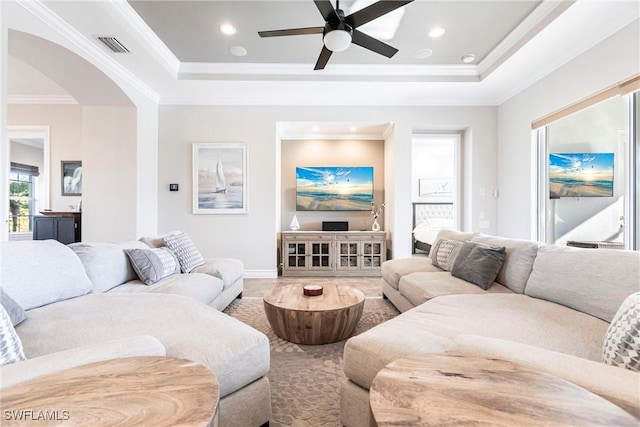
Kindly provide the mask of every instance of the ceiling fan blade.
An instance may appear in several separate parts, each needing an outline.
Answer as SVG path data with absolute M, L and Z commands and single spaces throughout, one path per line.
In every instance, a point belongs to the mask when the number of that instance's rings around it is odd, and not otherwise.
M 323 46 L 323 48 L 321 52 L 315 65 L 314 70 L 319 70 L 324 69 L 330 58 L 333 52 L 325 47 L 327 46 Z
M 381 0 L 351 14 L 345 17 L 345 22 L 350 25 L 354 29 L 407 4 L 415 0 Z
M 358 30 L 353 29 L 352 37 L 352 43 L 356 44 L 362 47 L 387 57 L 390 58 L 399 50 L 364 33 Z
M 334 22 L 340 20 L 335 9 L 330 1 L 331 0 L 313 0 L 322 15 L 325 21 L 330 22 Z
M 288 36 L 294 35 L 323 34 L 324 27 L 308 27 L 306 28 L 287 29 L 279 30 L 263 31 L 259 31 L 258 34 L 262 37 Z

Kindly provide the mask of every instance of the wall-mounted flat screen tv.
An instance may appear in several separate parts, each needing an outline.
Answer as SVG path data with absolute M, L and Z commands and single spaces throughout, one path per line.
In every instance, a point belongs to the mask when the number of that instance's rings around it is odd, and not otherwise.
M 549 159 L 549 176 L 550 198 L 571 197 L 612 197 L 614 181 L 614 153 L 551 153 Z
M 373 167 L 296 167 L 296 211 L 370 211 L 373 198 Z

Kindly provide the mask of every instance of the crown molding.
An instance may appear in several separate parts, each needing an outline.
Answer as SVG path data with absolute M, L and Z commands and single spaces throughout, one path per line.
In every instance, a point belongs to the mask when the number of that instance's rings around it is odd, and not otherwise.
M 479 74 L 476 65 L 445 65 L 439 66 L 410 64 L 406 65 L 356 64 L 333 64 L 322 70 L 313 70 L 310 64 L 252 63 L 198 63 L 186 62 L 180 64 L 180 69 L 178 75 L 178 80 L 201 80 L 205 79 L 220 80 L 280 80 L 324 80 L 328 81 L 349 78 L 359 81 L 379 81 L 392 78 L 396 81 L 479 81 Z
M 135 76 L 124 67 L 109 56 L 94 43 L 68 24 L 50 9 L 40 0 L 16 0 L 18 4 L 38 18 L 74 45 L 88 57 L 94 61 L 94 65 L 103 71 L 107 70 L 125 81 L 150 100 L 157 103 L 159 100 L 159 95 L 147 85 Z
M 282 96 L 253 96 L 249 95 L 219 96 L 204 94 L 200 96 L 179 96 L 161 97 L 159 105 L 213 106 L 249 105 L 266 106 L 336 106 L 336 99 L 329 97 L 320 100 L 316 97 L 312 97 L 305 93 L 286 98 Z M 498 106 L 497 99 L 493 97 L 457 98 L 438 98 L 428 99 L 424 97 L 411 98 L 407 97 L 377 96 L 373 95 L 369 98 L 353 100 L 341 100 L 340 105 L 344 106 L 359 107 L 386 106 Z
M 538 6 L 481 61 L 476 68 L 481 81 L 512 56 L 514 53 L 528 42 L 551 22 L 570 7 L 577 0 L 567 0 L 563 1 L 551 0 L 543 0 L 543 2 Z
M 69 95 L 7 95 L 7 104 L 42 104 L 69 105 L 75 105 L 79 104 L 76 99 Z
M 599 26 L 599 31 L 591 32 L 588 37 L 581 38 L 579 43 L 570 51 L 566 52 L 562 57 L 558 57 L 556 61 L 549 61 L 542 63 L 532 73 L 528 78 L 520 80 L 518 84 L 510 88 L 509 90 L 497 95 L 497 103 L 501 104 L 505 102 L 536 83 L 548 75 L 564 66 L 592 48 L 602 42 L 638 19 L 638 15 L 632 13 L 621 15 L 616 21 L 607 20 L 607 24 Z
M 146 45 L 148 51 L 154 58 L 158 62 L 170 73 L 172 77 L 177 78 L 180 67 L 180 62 L 170 49 L 165 45 L 157 35 L 138 14 L 126 0 L 114 0 L 111 4 L 120 14 L 127 23 L 129 29 L 133 30 L 139 38 L 139 41 Z

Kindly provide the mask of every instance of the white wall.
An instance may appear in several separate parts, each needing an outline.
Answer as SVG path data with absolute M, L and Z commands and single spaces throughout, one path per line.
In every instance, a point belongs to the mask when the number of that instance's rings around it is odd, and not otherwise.
M 82 141 L 82 108 L 77 105 L 8 105 L 8 126 L 49 126 L 50 131 L 49 205 L 42 208 L 49 208 L 55 211 L 65 211 L 70 210 L 69 205 L 76 205 L 80 197 L 76 196 L 62 196 L 61 171 L 61 160 L 83 160 Z
M 138 237 L 136 216 L 137 208 L 137 180 L 136 111 L 135 107 L 84 107 L 82 127 L 83 177 L 82 214 L 82 241 L 110 241 L 131 240 Z
M 499 106 L 498 178 L 500 183 L 500 196 L 498 202 L 498 235 L 518 238 L 535 238 L 535 218 L 536 196 L 534 188 L 536 174 L 532 148 L 532 138 L 531 123 L 539 118 L 599 91 L 624 79 L 640 72 L 640 23 L 636 21 L 528 88 Z
M 385 227 L 390 232 L 394 257 L 411 256 L 412 209 L 410 185 L 411 173 L 411 148 L 412 134 L 417 131 L 459 131 L 474 129 L 473 137 L 465 141 L 474 151 L 475 155 L 467 166 L 474 187 L 494 188 L 496 180 L 497 112 L 496 107 L 338 107 L 180 106 L 161 106 L 159 111 L 158 184 L 158 221 L 160 233 L 181 229 L 190 234 L 203 254 L 208 257 L 221 256 L 236 257 L 243 260 L 249 275 L 270 275 L 276 272 L 277 225 L 280 221 L 276 192 L 280 192 L 277 154 L 276 123 L 283 121 L 374 122 L 393 122 L 394 134 L 385 141 L 385 198 L 391 204 L 386 211 Z M 248 166 L 248 215 L 192 215 L 191 210 L 191 144 L 195 142 L 217 142 L 247 142 Z M 476 197 L 472 188 L 467 215 L 477 219 L 477 213 L 483 211 L 494 228 L 496 223 L 496 202 L 490 197 Z M 180 183 L 180 192 L 168 192 L 169 183 Z

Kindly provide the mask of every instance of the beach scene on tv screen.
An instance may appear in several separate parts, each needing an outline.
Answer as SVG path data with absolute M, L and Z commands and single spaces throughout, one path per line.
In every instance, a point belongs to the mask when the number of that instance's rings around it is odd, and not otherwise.
M 361 210 L 366 211 L 371 210 L 371 204 L 373 200 L 373 167 L 296 167 L 296 174 L 297 189 L 296 194 L 296 209 L 300 211 L 319 210 L 333 210 L 356 211 Z
M 551 153 L 549 160 L 550 198 L 567 197 L 613 197 L 614 153 Z

